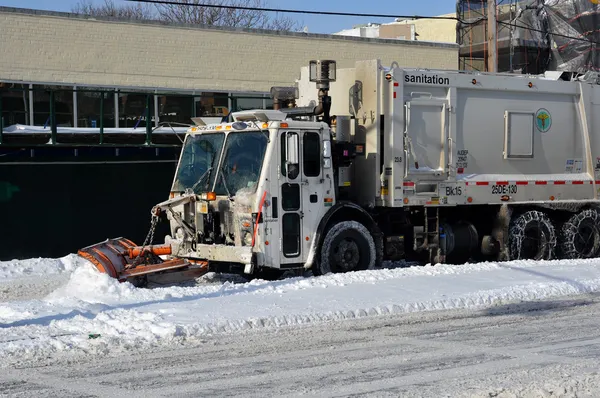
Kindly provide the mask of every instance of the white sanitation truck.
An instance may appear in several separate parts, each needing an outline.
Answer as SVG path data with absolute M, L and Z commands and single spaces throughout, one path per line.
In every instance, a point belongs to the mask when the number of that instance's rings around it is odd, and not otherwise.
M 293 87 L 273 87 L 274 110 L 257 110 L 232 113 L 228 123 L 190 127 L 185 140 L 169 199 L 151 210 L 155 221 L 164 213 L 171 222 L 171 234 L 161 246 L 138 246 L 125 239 L 112 239 L 81 250 L 80 254 L 94 262 L 100 270 L 122 280 L 180 275 L 191 277 L 212 269 L 251 274 L 261 269 L 292 270 L 310 269 L 317 274 L 370 269 L 385 260 L 458 263 L 467 261 L 522 259 L 583 258 L 596 257 L 600 249 L 599 205 L 600 171 L 600 82 L 597 74 L 580 75 L 555 73 L 539 76 L 477 73 L 384 67 L 378 60 L 357 62 L 353 68 L 336 69 L 335 61 L 311 61 Z

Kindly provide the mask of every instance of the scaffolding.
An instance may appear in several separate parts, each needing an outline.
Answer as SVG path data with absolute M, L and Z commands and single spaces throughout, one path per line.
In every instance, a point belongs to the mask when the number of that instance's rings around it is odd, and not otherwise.
M 553 33 L 551 46 L 552 54 L 550 66 L 551 70 L 557 70 L 582 73 L 590 71 L 600 72 L 600 2 L 593 0 L 546 0 L 544 6 L 545 16 L 548 22 L 549 30 Z
M 542 10 L 540 6 L 541 0 L 498 0 L 496 14 L 498 23 L 496 36 L 498 59 L 498 72 L 530 73 L 535 74 L 542 73 L 547 68 L 549 61 L 549 48 L 548 35 L 538 31 L 548 31 L 544 25 L 544 19 L 539 17 Z M 460 47 L 459 54 L 460 69 L 467 70 L 488 71 L 487 61 L 488 49 L 488 27 L 487 23 L 488 5 L 487 0 L 458 0 L 457 5 L 457 15 L 460 21 L 457 25 L 457 41 Z
M 497 21 L 498 72 L 506 72 L 539 74 L 549 70 L 554 70 L 581 73 L 600 70 L 600 17 L 600 6 L 597 1 L 583 0 L 498 0 L 496 11 Z M 459 54 L 460 69 L 467 70 L 487 71 L 488 35 L 487 17 L 488 13 L 488 0 L 457 0 L 457 15 L 459 19 L 457 26 L 457 41 L 460 47 Z

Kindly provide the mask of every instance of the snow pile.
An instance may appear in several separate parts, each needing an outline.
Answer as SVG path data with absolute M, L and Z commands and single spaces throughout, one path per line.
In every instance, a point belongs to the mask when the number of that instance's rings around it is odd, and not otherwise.
M 122 283 L 106 274 L 98 272 L 92 264 L 87 264 L 74 270 L 67 283 L 56 290 L 47 296 L 47 300 L 51 302 L 59 302 L 66 299 L 78 299 L 82 301 L 90 303 L 115 304 L 121 302 L 125 302 L 130 299 L 135 295 L 136 291 L 135 287 L 129 283 Z
M 42 299 L 0 302 L 0 362 L 1 366 L 15 361 L 69 351 L 80 353 L 101 353 L 201 339 L 207 335 L 348 319 L 423 311 L 466 308 L 476 309 L 515 302 L 600 291 L 600 259 L 571 261 L 488 263 L 457 265 L 443 265 L 363 271 L 345 274 L 332 274 L 311 278 L 293 278 L 271 282 L 256 280 L 246 283 L 214 283 L 216 275 L 208 276 L 197 285 L 139 289 L 128 283 L 121 283 L 97 272 L 90 263 L 81 263 L 61 286 Z
M 72 271 L 86 261 L 74 254 L 69 255 L 58 259 L 50 259 L 36 258 L 24 260 L 18 260 L 4 261 L 0 262 L 0 281 L 29 276 L 39 276 L 43 275 L 67 273 Z
M 57 259 L 45 259 L 37 258 L 25 260 L 16 260 L 0 262 L 0 302 L 12 300 L 20 300 L 40 298 L 64 284 L 68 279 L 71 272 L 84 264 L 90 264 L 85 260 L 73 254 Z
M 139 304 L 151 302 L 171 301 L 188 297 L 197 299 L 205 297 L 217 296 L 226 290 L 243 288 L 243 285 L 238 285 L 228 282 L 218 284 L 194 286 L 189 287 L 177 286 L 163 288 L 145 289 L 137 288 L 127 282 L 122 283 L 117 280 L 97 271 L 91 263 L 80 267 L 73 272 L 65 285 L 52 292 L 45 298 L 49 303 L 61 305 L 70 304 L 77 302 L 91 304 L 103 304 L 113 307 L 117 307 L 132 303 Z M 204 277 L 197 282 L 202 284 Z

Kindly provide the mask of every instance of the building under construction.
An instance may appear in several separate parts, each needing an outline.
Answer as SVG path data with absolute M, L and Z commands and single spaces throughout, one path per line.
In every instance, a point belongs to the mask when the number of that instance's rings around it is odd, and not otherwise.
M 498 72 L 509 72 L 538 74 L 550 70 L 554 70 L 583 73 L 600 70 L 600 2 L 596 0 L 498 0 L 495 14 L 497 21 L 496 40 Z M 457 0 L 457 15 L 460 21 L 457 26 L 457 41 L 460 46 L 459 60 L 461 69 L 488 71 L 487 59 L 489 52 L 488 9 L 488 0 Z

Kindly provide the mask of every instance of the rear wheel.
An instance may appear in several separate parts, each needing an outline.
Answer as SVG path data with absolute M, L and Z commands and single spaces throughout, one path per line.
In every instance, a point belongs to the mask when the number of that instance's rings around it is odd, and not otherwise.
M 547 215 L 539 211 L 532 210 L 524 213 L 518 216 L 512 221 L 509 234 L 509 243 L 510 259 L 513 260 L 527 259 L 532 260 L 550 260 L 553 258 L 556 244 L 556 239 L 555 228 Z
M 600 215 L 596 209 L 587 209 L 572 216 L 563 224 L 560 237 L 561 249 L 563 257 L 570 259 L 585 258 L 592 258 L 597 256 L 600 250 L 600 229 L 599 225 L 600 219 Z
M 376 260 L 376 246 L 372 236 L 366 227 L 355 221 L 345 221 L 334 225 L 327 233 L 321 247 L 320 258 L 318 265 L 317 273 L 321 274 L 334 273 L 339 273 L 371 269 L 375 268 Z

